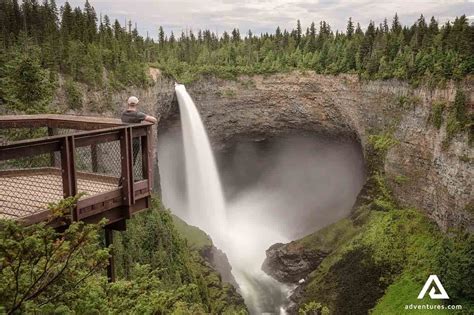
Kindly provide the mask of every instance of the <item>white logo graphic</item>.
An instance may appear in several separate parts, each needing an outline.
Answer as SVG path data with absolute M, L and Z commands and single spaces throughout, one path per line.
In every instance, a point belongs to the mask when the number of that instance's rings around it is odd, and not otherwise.
M 423 298 L 430 287 L 431 287 L 431 289 L 429 293 L 430 298 L 433 299 L 449 299 L 449 297 L 447 293 L 441 283 L 437 275 L 430 275 L 418 296 L 418 299 L 423 299 Z M 436 293 L 435 286 L 438 289 L 439 293 Z M 430 285 L 434 282 L 435 285 L 432 286 Z

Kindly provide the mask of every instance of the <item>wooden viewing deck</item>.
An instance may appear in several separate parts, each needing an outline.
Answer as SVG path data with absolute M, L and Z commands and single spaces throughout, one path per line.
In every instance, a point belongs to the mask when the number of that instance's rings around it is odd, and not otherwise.
M 25 115 L 23 116 L 0 116 L 0 175 L 0 219 L 15 219 L 27 225 L 46 221 L 54 227 L 64 226 L 67 222 L 80 220 L 94 224 L 104 218 L 108 219 L 106 227 L 106 242 L 112 242 L 111 230 L 125 230 L 126 220 L 135 213 L 150 207 L 153 178 L 152 171 L 152 124 L 147 123 L 127 125 L 116 119 L 59 115 Z M 78 194 L 83 194 L 67 220 L 53 218 L 47 205 Z M 108 275 L 113 279 L 112 260 Z
M 152 188 L 151 125 L 147 123 L 127 125 L 116 119 L 58 115 L 26 115 L 22 116 L 0 116 L 0 130 L 31 130 L 37 128 L 46 128 L 49 136 L 13 142 L 0 146 L 0 218 L 18 219 L 27 224 L 33 224 L 48 219 L 49 215 L 47 208 L 49 203 L 57 202 L 62 198 L 84 193 L 71 216 L 71 220 L 82 220 L 95 223 L 102 218 L 108 218 L 110 225 L 129 218 L 133 213 L 148 207 Z M 58 134 L 61 128 L 69 131 L 63 135 Z

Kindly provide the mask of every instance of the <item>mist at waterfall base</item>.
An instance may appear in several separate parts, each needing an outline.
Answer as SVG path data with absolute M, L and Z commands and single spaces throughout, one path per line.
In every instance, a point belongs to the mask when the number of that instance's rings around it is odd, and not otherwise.
M 210 235 L 215 245 L 227 254 L 234 275 L 247 305 L 253 314 L 270 313 L 279 313 L 287 302 L 290 288 L 278 282 L 260 270 L 265 257 L 265 250 L 274 243 L 287 242 L 315 231 L 347 215 L 362 185 L 364 176 L 363 159 L 359 147 L 353 142 L 336 142 L 311 135 L 291 134 L 262 141 L 241 140 L 223 152 L 217 152 L 215 159 L 197 110 L 183 86 L 177 86 L 176 90 L 180 107 L 181 125 L 177 122 L 159 135 L 158 154 L 163 204 L 190 224 L 198 226 Z

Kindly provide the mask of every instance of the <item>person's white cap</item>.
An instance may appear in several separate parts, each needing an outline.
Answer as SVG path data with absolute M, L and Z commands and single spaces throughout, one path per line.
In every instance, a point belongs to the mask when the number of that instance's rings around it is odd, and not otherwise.
M 134 96 L 130 96 L 128 99 L 128 101 L 127 101 L 129 105 L 135 104 L 133 105 L 135 105 L 139 103 L 139 99 L 138 98 Z

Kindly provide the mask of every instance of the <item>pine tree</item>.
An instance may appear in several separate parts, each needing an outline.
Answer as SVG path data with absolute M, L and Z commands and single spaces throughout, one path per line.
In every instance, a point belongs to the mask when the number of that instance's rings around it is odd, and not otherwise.
M 302 35 L 302 29 L 300 20 L 298 18 L 297 23 L 296 34 L 295 39 L 297 43 L 297 45 L 299 45 L 301 41 Z
M 95 40 L 95 36 L 97 32 L 97 18 L 96 13 L 94 9 L 90 4 L 88 0 L 86 0 L 86 1 L 84 8 L 84 12 L 85 28 L 83 31 L 84 33 L 83 37 L 85 41 L 89 43 L 94 41 Z
M 234 28 L 232 31 L 232 41 L 233 43 L 237 43 L 241 41 L 240 34 L 239 30 Z
M 160 25 L 158 34 L 160 48 L 163 48 L 165 44 L 165 35 L 162 25 L 161 27 Z
M 352 37 L 354 33 L 354 25 L 352 21 L 352 18 L 350 17 L 347 24 L 346 31 L 346 36 L 350 39 L 352 39 Z
M 394 17 L 392 22 L 391 31 L 395 33 L 395 34 L 399 34 L 400 33 L 402 29 L 401 25 L 399 21 L 398 14 L 396 13 Z

